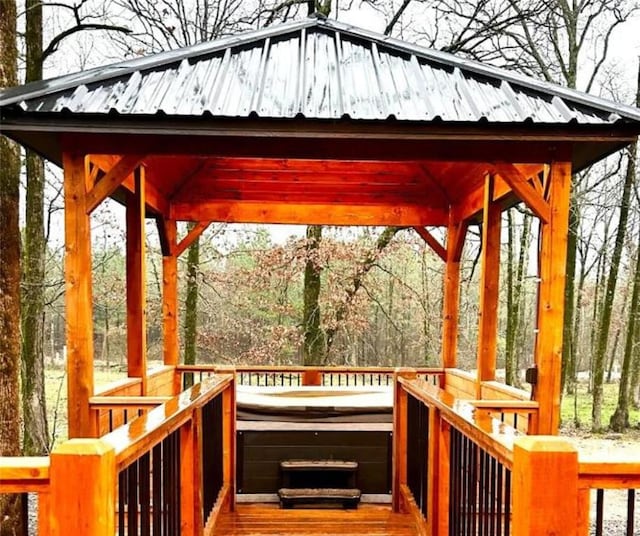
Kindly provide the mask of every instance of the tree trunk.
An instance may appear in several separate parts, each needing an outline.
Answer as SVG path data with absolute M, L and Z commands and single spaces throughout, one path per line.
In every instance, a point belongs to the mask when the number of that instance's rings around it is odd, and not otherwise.
M 196 238 L 189 248 L 187 259 L 187 278 L 186 295 L 184 325 L 184 364 L 188 365 L 192 365 L 196 363 L 197 344 L 198 293 L 199 255 L 199 238 Z M 185 375 L 185 388 L 190 387 L 193 383 L 193 378 L 189 375 Z M 190 231 L 196 224 L 193 224 L 188 227 Z
M 568 378 L 572 378 L 572 372 L 575 372 L 576 350 L 576 342 L 574 339 L 575 289 L 576 256 L 577 250 L 577 236 L 579 232 L 580 216 L 575 191 L 572 191 L 569 210 L 569 232 L 567 242 L 566 279 L 563 326 L 563 341 L 561 375 L 561 394 L 564 393 L 567 385 Z
M 602 311 L 598 325 L 596 350 L 594 357 L 593 401 L 592 414 L 592 427 L 594 431 L 602 430 L 602 421 L 601 417 L 603 397 L 603 386 L 605 359 L 615 292 L 620 261 L 626 232 L 629 209 L 629 203 L 632 186 L 635 180 L 635 167 L 630 158 L 627 169 L 620 206 L 620 214 L 612 258 L 606 286 Z
M 322 234 L 323 226 L 311 225 L 307 227 L 306 236 L 307 240 L 306 247 L 306 259 L 304 275 L 303 306 L 303 318 L 302 322 L 303 332 L 303 365 L 308 366 L 317 366 L 323 364 L 326 356 L 325 341 L 324 333 L 321 327 L 321 317 L 319 301 L 322 268 L 318 257 Z
M 20 338 L 20 242 L 19 219 L 19 192 L 20 160 L 18 146 L 4 137 L 0 136 L 0 233 L 0 456 L 20 456 L 20 405 L 19 386 Z M 0 87 L 9 87 L 17 84 L 16 2 L 12 0 L 0 0 Z M 0 536 L 26 534 L 21 516 L 22 507 L 19 495 L 0 495 Z
M 616 409 L 610 420 L 610 426 L 613 431 L 620 432 L 629 427 L 629 398 L 631 369 L 635 354 L 639 353 L 638 349 L 640 345 L 640 332 L 638 320 L 640 316 L 640 251 L 637 250 L 635 271 L 633 281 L 631 302 L 629 306 L 629 315 L 623 361 L 621 369 L 621 376 L 619 385 L 618 400 Z M 637 166 L 637 142 L 629 149 L 629 159 L 627 171 L 627 178 L 631 183 L 635 182 Z M 636 100 L 636 106 L 640 106 L 640 66 L 639 64 Z M 635 360 L 639 360 L 636 355 Z
M 26 219 L 23 258 L 22 335 L 22 395 L 24 426 L 24 440 L 23 451 L 26 456 L 44 455 L 48 452 L 49 444 L 44 385 L 44 275 L 45 253 L 44 208 L 44 164 L 41 158 L 28 149 L 26 155 Z M 38 0 L 26 0 L 26 31 L 25 35 L 26 53 L 26 82 L 42 80 L 42 3 Z
M 402 228 L 398 227 L 386 227 L 378 237 L 376 242 L 375 249 L 366 256 L 361 263 L 352 279 L 350 287 L 346 290 L 345 297 L 336 311 L 332 327 L 326 330 L 326 352 L 329 353 L 342 321 L 345 317 L 352 302 L 363 283 L 364 278 L 369 271 L 374 267 L 380 254 L 389 244 L 393 238 Z

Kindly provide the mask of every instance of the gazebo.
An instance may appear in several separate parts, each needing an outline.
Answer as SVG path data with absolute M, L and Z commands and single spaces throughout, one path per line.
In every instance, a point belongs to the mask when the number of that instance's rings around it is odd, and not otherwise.
M 206 381 L 173 402 L 162 398 L 180 394 L 182 370 L 178 362 L 177 311 L 177 258 L 210 222 L 413 226 L 446 264 L 441 366 L 437 388 L 450 397 L 475 401 L 478 412 L 525 411 L 529 433 L 555 435 L 558 430 L 567 226 L 572 175 L 633 142 L 640 131 L 640 110 L 317 17 L 10 89 L 0 93 L 0 132 L 64 168 L 67 355 L 70 438 L 96 438 L 103 435 L 104 412 L 94 392 L 90 220 L 92 211 L 109 196 L 127 205 L 127 361 L 130 380 L 101 395 L 137 398 L 138 409 L 163 402 L 180 412 L 204 393 Z M 495 383 L 501 211 L 521 201 L 541 221 L 539 291 L 533 398 Z M 476 376 L 456 371 L 461 254 L 468 225 L 482 222 L 482 248 Z M 165 369 L 149 373 L 146 364 L 145 288 L 145 222 L 149 217 L 157 221 L 163 256 L 163 336 Z M 408 398 L 417 397 L 430 411 L 428 419 L 456 404 L 429 398 L 412 382 L 425 381 L 406 372 L 396 374 L 396 415 L 394 423 L 394 508 L 399 511 L 408 503 L 400 498 L 411 461 L 402 461 L 412 427 L 403 420 Z M 432 478 L 438 452 L 450 452 L 442 430 L 428 454 L 424 494 L 417 502 L 429 534 L 477 534 L 457 527 L 443 497 L 449 497 L 449 477 Z M 205 514 L 186 514 L 182 505 L 182 534 L 202 532 L 214 503 L 205 496 Z M 233 378 L 216 384 L 225 399 L 216 410 L 225 423 L 234 415 Z M 224 424 L 224 460 L 234 459 L 233 429 Z M 535 523 L 514 517 L 514 534 L 538 534 Z M 188 235 L 178 241 L 177 222 L 198 222 Z M 232 462 L 223 471 L 228 494 L 234 493 Z M 446 227 L 446 243 L 440 244 L 426 227 Z M 183 442 L 205 433 L 195 424 L 181 436 Z M 132 437 L 132 427 L 145 428 L 131 421 L 119 438 Z M 63 504 L 50 488 L 51 512 Z M 95 506 L 96 511 L 113 513 L 113 504 Z M 567 459 L 561 448 L 551 464 Z M 61 457 L 78 451 L 62 446 Z M 430 516 L 432 511 L 440 512 L 437 523 Z M 553 504 L 553 492 L 542 510 Z M 521 505 L 515 498 L 513 516 Z M 202 506 L 189 490 L 188 498 Z

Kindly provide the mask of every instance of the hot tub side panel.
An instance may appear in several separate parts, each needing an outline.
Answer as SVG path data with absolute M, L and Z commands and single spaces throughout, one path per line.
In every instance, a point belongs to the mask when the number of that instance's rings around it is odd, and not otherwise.
M 305 459 L 309 460 L 332 459 L 358 462 L 357 485 L 363 494 L 389 494 L 391 489 L 391 456 L 392 434 L 387 431 L 356 431 L 352 432 L 334 431 L 239 431 L 237 439 L 237 484 L 238 494 L 275 494 L 281 485 L 280 462 L 286 460 Z

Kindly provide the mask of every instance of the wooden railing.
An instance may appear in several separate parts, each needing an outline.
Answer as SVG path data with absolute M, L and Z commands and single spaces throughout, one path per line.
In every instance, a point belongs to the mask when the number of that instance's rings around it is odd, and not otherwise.
M 560 438 L 525 435 L 493 415 L 499 406 L 485 401 L 463 400 L 418 378 L 412 371 L 400 371 L 396 377 L 394 423 L 394 509 L 412 512 L 421 536 L 472 536 L 490 534 L 497 536 L 540 536 L 554 534 L 566 536 L 587 536 L 578 531 L 578 458 L 576 449 Z M 535 412 L 535 407 L 525 401 L 512 401 L 505 404 L 521 405 L 518 411 Z
M 238 385 L 273 386 L 293 387 L 298 386 L 355 387 L 376 386 L 393 386 L 395 368 L 387 367 L 316 367 L 288 366 L 284 367 L 270 366 L 259 367 L 251 366 L 225 367 L 213 365 L 181 365 L 176 368 L 180 384 L 185 384 L 185 378 L 189 382 L 196 383 L 209 376 L 219 373 L 235 372 Z M 444 379 L 444 369 L 438 368 L 419 368 L 415 370 L 418 377 L 424 379 L 433 385 L 441 386 Z
M 43 536 L 48 535 L 49 515 L 49 496 L 50 486 L 49 473 L 50 465 L 48 457 L 0 457 L 0 494 L 10 494 L 17 493 L 23 495 L 23 502 L 27 500 L 27 493 L 33 493 L 37 494 L 38 516 L 38 535 Z M 26 507 L 26 501 L 22 505 Z
M 640 490 L 640 457 L 635 451 L 635 460 L 630 460 L 629 451 L 619 452 L 608 448 L 606 452 L 593 452 L 579 457 L 579 526 L 579 536 L 585 536 L 592 534 L 599 536 L 613 533 L 605 529 L 608 523 L 618 525 L 617 533 L 625 536 L 629 535 L 634 536 L 640 532 L 640 523 L 636 523 L 636 504 L 637 490 Z M 617 494 L 618 502 L 624 502 L 622 510 L 618 505 L 617 519 L 612 519 L 607 514 L 607 503 L 605 495 L 605 489 L 610 494 Z M 590 515 L 592 502 L 595 498 L 595 515 Z
M 100 438 L 72 439 L 57 446 L 49 458 L 0 458 L 0 492 L 39 492 L 39 535 L 89 534 L 93 536 L 138 535 L 212 534 L 217 515 L 224 508 L 233 509 L 235 501 L 234 479 L 235 467 L 235 376 L 229 374 L 212 377 L 158 406 L 159 399 L 151 401 L 157 406 Z M 114 407 L 129 406 L 133 401 L 115 400 Z M 98 409 L 108 402 L 98 399 L 93 401 Z

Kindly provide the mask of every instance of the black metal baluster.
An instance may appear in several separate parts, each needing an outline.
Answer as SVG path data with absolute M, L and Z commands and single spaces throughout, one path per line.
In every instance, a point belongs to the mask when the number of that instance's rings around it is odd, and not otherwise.
M 510 536 L 510 530 L 511 522 L 510 524 L 511 506 L 511 471 L 506 469 L 505 474 L 505 527 L 504 536 Z
M 634 536 L 634 521 L 635 499 L 635 489 L 628 489 L 627 506 L 627 523 L 626 536 Z
M 449 479 L 450 483 L 449 490 L 449 536 L 454 536 L 458 534 L 458 514 L 456 510 L 456 506 L 458 501 L 458 495 L 459 487 L 458 482 L 459 474 L 458 463 L 459 459 L 458 446 L 458 433 L 452 429 L 450 433 L 450 456 Z
M 139 493 L 140 497 L 140 532 L 141 536 L 151 536 L 150 503 L 150 455 L 147 451 L 139 460 L 139 473 L 140 477 L 139 481 L 140 489 Z
M 126 532 L 125 531 L 126 525 L 125 521 L 126 507 L 126 476 L 127 478 L 126 470 L 124 470 L 119 472 L 118 477 L 118 536 L 125 536 Z
M 127 504 L 128 508 L 127 513 L 127 534 L 130 536 L 138 536 L 138 487 L 139 483 L 138 474 L 138 462 L 134 461 L 127 469 L 128 490 L 127 491 Z
M 164 534 L 162 530 L 162 513 L 163 509 L 162 492 L 163 488 L 162 471 L 162 444 L 160 443 L 153 448 L 152 453 L 152 494 L 153 498 L 152 511 L 153 536 L 161 536 Z
M 496 514 L 498 516 L 497 523 L 497 532 L 496 536 L 503 536 L 504 520 L 503 505 L 502 501 L 503 501 L 504 488 L 503 481 L 503 466 L 499 463 L 497 466 L 497 488 L 495 508 Z
M 604 496 L 604 489 L 598 489 L 596 495 L 597 498 L 596 503 L 596 536 L 603 536 L 603 518 Z

